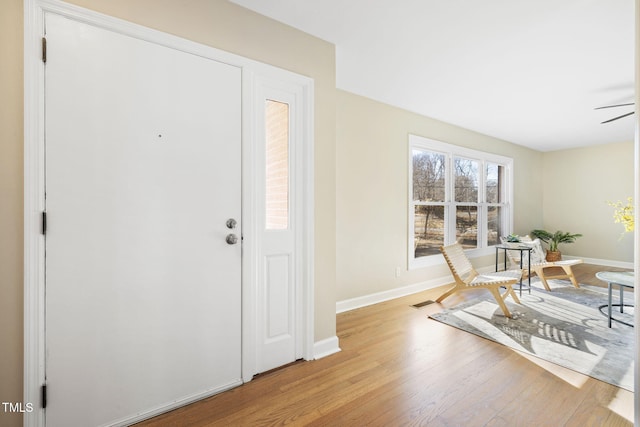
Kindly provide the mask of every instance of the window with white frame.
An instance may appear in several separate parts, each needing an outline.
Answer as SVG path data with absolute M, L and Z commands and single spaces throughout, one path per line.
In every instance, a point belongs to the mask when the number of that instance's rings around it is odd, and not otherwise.
M 440 246 L 460 242 L 465 249 L 472 249 L 481 252 L 500 242 L 499 237 L 509 234 L 512 226 L 512 178 L 513 160 L 506 157 L 457 146 L 410 134 L 409 141 L 409 260 L 412 267 L 427 265 L 434 254 L 440 259 Z

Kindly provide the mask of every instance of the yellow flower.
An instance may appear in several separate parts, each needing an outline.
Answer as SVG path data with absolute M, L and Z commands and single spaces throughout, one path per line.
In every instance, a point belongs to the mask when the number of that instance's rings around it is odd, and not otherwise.
M 632 197 L 628 197 L 626 203 L 621 202 L 623 201 L 612 202 L 608 202 L 608 205 L 614 207 L 614 212 L 613 214 L 614 222 L 623 224 L 625 232 L 633 232 L 635 223 L 634 222 L 634 209 Z

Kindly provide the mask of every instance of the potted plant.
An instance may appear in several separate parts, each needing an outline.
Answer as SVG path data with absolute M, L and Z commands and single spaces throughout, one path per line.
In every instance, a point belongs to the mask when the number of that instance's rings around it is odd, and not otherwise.
M 582 234 L 574 234 L 567 232 L 557 231 L 553 234 L 545 230 L 538 229 L 531 231 L 531 235 L 539 239 L 543 242 L 547 243 L 549 247 L 546 253 L 546 260 L 549 262 L 557 261 L 561 259 L 561 253 L 558 249 L 558 245 L 562 243 L 573 243 L 578 237 L 582 237 Z

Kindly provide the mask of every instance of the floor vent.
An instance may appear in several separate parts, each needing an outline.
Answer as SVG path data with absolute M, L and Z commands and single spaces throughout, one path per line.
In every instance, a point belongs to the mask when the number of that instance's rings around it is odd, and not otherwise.
M 435 301 L 430 300 L 426 300 L 428 301 L 425 301 L 412 305 L 414 308 L 421 308 L 428 305 L 435 303 Z

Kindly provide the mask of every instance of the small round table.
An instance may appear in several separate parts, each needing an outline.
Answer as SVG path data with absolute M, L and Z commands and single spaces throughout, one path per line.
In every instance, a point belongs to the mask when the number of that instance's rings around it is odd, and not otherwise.
M 504 270 L 507 270 L 507 251 L 511 251 L 515 250 L 520 252 L 520 269 L 523 270 L 523 258 L 524 252 L 527 252 L 528 261 L 526 265 L 528 270 L 528 285 L 529 295 L 531 292 L 531 256 L 532 248 L 533 247 L 519 244 L 517 245 L 501 244 L 503 245 L 495 245 L 496 252 L 495 257 L 495 269 L 496 273 L 498 270 L 499 254 L 499 250 L 504 250 Z M 519 282 L 520 292 L 520 296 L 522 296 L 522 287 L 523 289 L 522 276 Z
M 618 319 L 613 318 L 612 313 L 612 307 L 619 307 L 621 313 L 624 313 L 624 306 L 633 307 L 633 304 L 624 304 L 624 287 L 634 289 L 634 285 L 635 279 L 634 272 L 624 272 L 603 271 L 596 273 L 596 277 L 601 280 L 608 283 L 608 304 L 601 305 L 599 308 L 601 312 L 604 307 L 608 307 L 608 325 L 611 329 L 612 320 L 633 327 L 633 324 L 628 323 Z M 612 304 L 612 289 L 613 285 L 618 285 L 620 293 L 620 304 Z

